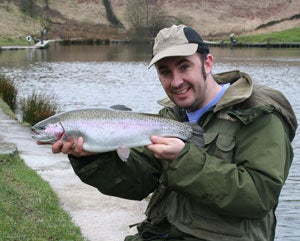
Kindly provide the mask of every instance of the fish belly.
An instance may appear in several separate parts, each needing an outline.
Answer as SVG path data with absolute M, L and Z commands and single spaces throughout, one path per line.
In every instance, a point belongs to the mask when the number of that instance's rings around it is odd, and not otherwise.
M 159 134 L 159 132 L 148 128 L 141 128 L 137 127 L 133 128 L 128 128 L 119 129 L 114 126 L 108 126 L 105 128 L 97 129 L 86 131 L 83 135 L 84 139 L 85 139 L 83 148 L 87 151 L 94 152 L 99 152 L 97 153 L 112 151 L 116 150 L 119 148 L 124 148 L 128 147 L 129 148 L 143 146 L 151 144 L 150 136 L 153 134 Z

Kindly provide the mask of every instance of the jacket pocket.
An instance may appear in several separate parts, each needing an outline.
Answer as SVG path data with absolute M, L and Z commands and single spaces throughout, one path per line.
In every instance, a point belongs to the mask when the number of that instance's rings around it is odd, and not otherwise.
M 205 143 L 204 148 L 206 152 L 223 160 L 228 162 L 232 162 L 233 151 L 236 144 L 235 137 L 230 135 L 223 134 L 221 133 L 210 132 L 204 134 L 204 139 Z
M 240 237 L 244 235 L 246 231 L 245 226 L 246 228 L 246 223 L 245 219 L 238 218 L 232 217 L 224 217 L 217 215 L 209 210 L 204 208 L 200 210 L 199 209 L 195 210 L 194 208 L 193 216 L 193 220 L 191 225 L 193 228 L 205 230 L 209 232 L 217 233 L 221 235 Z
M 229 241 L 238 240 L 245 240 L 244 237 L 246 233 L 247 227 L 246 219 L 235 217 L 223 216 L 219 215 L 212 211 L 207 207 L 202 205 L 196 200 L 192 200 L 185 196 L 178 193 L 172 192 L 173 195 L 168 199 L 170 207 L 167 217 L 170 223 L 180 230 L 186 233 L 199 238 L 210 240 L 231 240 Z

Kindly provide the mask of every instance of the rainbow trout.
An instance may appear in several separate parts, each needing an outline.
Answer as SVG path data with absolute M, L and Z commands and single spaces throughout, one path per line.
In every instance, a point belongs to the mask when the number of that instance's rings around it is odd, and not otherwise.
M 99 153 L 117 150 L 119 148 L 128 148 L 144 146 L 151 144 L 150 135 L 156 135 L 166 137 L 177 137 L 185 141 L 191 142 L 200 147 L 203 147 L 203 131 L 201 127 L 195 123 L 184 123 L 161 117 L 157 115 L 108 109 L 94 108 L 88 109 L 81 109 L 64 112 L 50 117 L 34 125 L 32 129 L 34 133 L 33 138 L 38 141 L 44 143 L 53 143 L 61 138 L 65 140 L 82 136 L 84 139 L 83 149 L 87 151 Z

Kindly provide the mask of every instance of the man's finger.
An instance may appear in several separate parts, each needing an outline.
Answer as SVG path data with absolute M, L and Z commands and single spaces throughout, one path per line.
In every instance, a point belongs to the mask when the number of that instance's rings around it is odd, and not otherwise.
M 84 139 L 81 137 L 79 137 L 74 144 L 74 148 L 75 147 L 72 154 L 78 155 L 82 153 L 83 149 L 83 145 Z
M 167 138 L 158 136 L 152 135 L 150 138 L 153 144 L 165 144 L 169 143 L 166 141 L 168 140 Z
M 63 145 L 63 142 L 60 140 L 56 141 L 52 146 L 52 152 L 55 154 L 60 153 Z

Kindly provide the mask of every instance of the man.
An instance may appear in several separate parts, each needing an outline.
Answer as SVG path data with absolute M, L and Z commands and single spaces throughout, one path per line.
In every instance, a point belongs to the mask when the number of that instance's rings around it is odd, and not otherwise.
M 43 28 L 40 29 L 41 40 L 41 44 L 45 43 L 44 42 L 44 41 L 46 30 Z
M 176 138 L 167 138 L 156 136 L 151 136 L 152 144 L 146 147 L 132 148 L 127 162 L 123 162 L 115 152 L 103 153 L 88 153 L 82 149 L 83 139 L 71 140 L 66 142 L 58 141 L 51 147 L 54 153 L 62 152 L 68 154 L 73 168 L 82 181 L 99 189 L 102 193 L 128 199 L 141 200 L 153 193 L 146 212 L 147 218 L 137 226 L 138 234 L 126 237 L 125 241 L 142 240 L 226 240 L 234 241 L 257 240 L 274 240 L 276 219 L 274 214 L 280 193 L 288 174 L 293 158 L 291 143 L 294 137 L 297 126 L 296 118 L 290 104 L 280 92 L 254 83 L 249 75 L 236 71 L 212 75 L 213 57 L 209 52 L 209 48 L 194 29 L 183 25 L 173 26 L 159 31 L 156 37 L 153 49 L 153 57 L 149 66 L 155 65 L 159 78 L 168 98 L 160 102 L 165 106 L 160 112 L 160 115 L 181 121 L 197 122 L 204 130 L 204 147 L 200 148 Z

